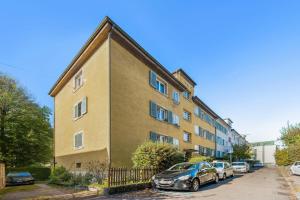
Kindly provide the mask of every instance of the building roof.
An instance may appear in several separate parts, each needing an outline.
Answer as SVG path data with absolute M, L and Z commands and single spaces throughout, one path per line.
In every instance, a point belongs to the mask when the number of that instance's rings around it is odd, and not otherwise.
M 72 68 L 75 63 L 79 60 L 82 55 L 90 46 L 95 40 L 98 35 L 102 33 L 106 35 L 105 40 L 109 34 L 110 33 L 114 31 L 115 33 L 119 33 L 127 40 L 136 48 L 143 53 L 143 56 L 148 57 L 146 58 L 150 60 L 159 68 L 160 68 L 162 74 L 164 74 L 167 79 L 173 83 L 176 87 L 182 91 L 186 90 L 187 88 L 178 80 L 161 64 L 143 48 L 132 38 L 114 22 L 108 17 L 106 16 L 102 21 L 95 31 L 76 55 L 68 66 L 60 76 L 53 86 L 49 91 L 49 95 L 54 96 L 55 96 L 60 89 L 58 89 L 58 91 L 55 90 L 67 74 Z M 108 29 L 105 31 L 103 30 Z
M 177 70 L 173 72 L 173 74 L 178 73 L 178 72 L 183 74 L 193 85 L 194 86 L 196 86 L 197 85 L 195 81 L 181 68 L 177 69 Z
M 257 142 L 251 143 L 251 146 L 270 146 L 275 145 L 275 141 L 263 141 L 261 142 Z
M 207 105 L 198 97 L 197 96 L 193 96 L 192 99 L 193 101 L 208 113 L 214 117 L 215 119 L 220 117 Z

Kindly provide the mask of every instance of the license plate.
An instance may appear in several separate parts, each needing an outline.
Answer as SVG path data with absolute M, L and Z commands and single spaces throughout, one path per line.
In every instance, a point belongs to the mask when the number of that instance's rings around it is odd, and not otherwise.
M 166 180 L 162 180 L 158 182 L 161 184 L 171 184 L 172 182 L 173 181 Z

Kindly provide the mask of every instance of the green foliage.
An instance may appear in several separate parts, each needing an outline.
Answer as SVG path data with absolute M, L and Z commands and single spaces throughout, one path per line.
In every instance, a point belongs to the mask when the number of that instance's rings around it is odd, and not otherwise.
M 178 149 L 171 145 L 163 143 L 159 143 L 147 142 L 139 146 L 133 154 L 132 160 L 134 164 L 134 167 L 151 167 L 156 168 L 160 170 L 163 170 L 168 168 L 177 163 L 183 162 L 184 161 L 184 157 L 183 153 L 179 152 Z
M 49 181 L 50 184 L 53 184 L 67 186 L 87 186 L 93 184 L 99 184 L 103 185 L 107 182 L 104 180 L 105 176 L 104 175 L 106 168 L 93 168 L 92 171 L 90 169 L 86 169 L 86 173 L 76 172 L 76 171 L 72 173 L 62 166 L 58 166 L 52 169 Z M 97 174 L 93 173 L 97 171 Z M 97 167 L 99 166 L 94 165 Z
M 252 154 L 251 153 L 251 149 L 249 145 L 245 144 L 243 145 L 233 145 L 233 150 L 232 157 L 234 161 L 244 160 L 246 159 L 250 159 Z
M 292 125 L 288 123 L 287 126 L 288 127 L 283 127 L 281 130 L 281 138 L 285 145 L 288 146 L 295 145 L 300 143 L 300 123 L 293 125 Z
M 197 156 L 194 156 L 189 159 L 189 162 L 196 163 L 196 162 L 200 162 L 204 161 L 211 162 L 213 161 L 213 158 L 205 156 L 199 156 L 201 155 Z
M 37 167 L 33 166 L 31 167 L 27 167 L 11 168 L 7 168 L 7 173 L 12 172 L 22 172 L 27 171 L 25 172 L 30 172 L 35 179 L 36 180 L 41 181 L 48 180 L 51 172 L 51 169 L 47 167 Z
M 17 167 L 28 166 L 37 163 L 49 163 L 50 159 L 52 156 L 52 130 L 49 118 L 51 113 L 48 107 L 41 107 L 27 94 L 25 90 L 18 85 L 16 81 L 4 75 L 0 74 L 0 160 L 4 161 L 7 167 Z
M 275 155 L 276 163 L 279 165 L 288 165 L 296 161 L 300 160 L 300 123 L 292 125 L 288 123 L 287 127 L 283 127 L 281 131 L 281 138 L 286 147 L 285 149 L 281 150 L 277 150 Z
M 67 169 L 62 166 L 58 166 L 58 167 L 53 168 L 51 172 L 49 183 L 53 184 L 57 184 L 59 185 L 65 183 L 70 183 L 72 178 L 72 174 L 66 170 Z
M 288 154 L 288 149 L 283 149 L 281 150 L 277 149 L 275 154 L 275 158 L 277 165 L 281 166 L 285 166 L 290 164 L 290 162 Z

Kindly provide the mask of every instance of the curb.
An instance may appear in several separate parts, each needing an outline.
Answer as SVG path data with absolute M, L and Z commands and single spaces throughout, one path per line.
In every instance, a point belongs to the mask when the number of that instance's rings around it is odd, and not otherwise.
M 291 192 L 292 198 L 296 200 L 300 200 L 300 193 L 296 191 L 296 188 L 294 186 L 288 178 L 286 169 L 281 167 L 279 167 L 277 168 L 280 173 L 285 180 L 288 185 L 289 185 Z

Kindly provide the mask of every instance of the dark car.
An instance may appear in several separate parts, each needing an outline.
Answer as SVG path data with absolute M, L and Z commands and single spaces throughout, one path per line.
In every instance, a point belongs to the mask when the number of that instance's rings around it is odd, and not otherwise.
M 207 162 L 201 162 L 197 163 L 183 163 L 177 164 L 166 170 L 152 177 L 152 183 L 155 188 L 162 189 L 183 190 L 198 191 L 200 185 L 210 182 L 219 183 L 219 178 L 216 169 Z
M 30 173 L 28 172 L 10 172 L 12 173 L 8 173 L 6 177 L 6 185 L 8 186 L 17 185 L 34 184 L 34 179 Z

